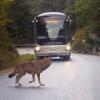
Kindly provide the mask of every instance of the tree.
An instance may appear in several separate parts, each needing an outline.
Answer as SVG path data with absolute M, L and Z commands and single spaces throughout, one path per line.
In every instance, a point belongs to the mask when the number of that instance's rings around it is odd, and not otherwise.
M 11 20 L 8 18 L 7 13 L 8 10 L 10 5 L 11 5 L 12 2 L 9 0 L 0 0 L 0 28 L 5 27 Z
M 84 23 L 85 21 L 84 26 L 86 26 L 90 29 L 88 30 L 95 31 L 97 34 L 100 30 L 100 12 L 99 14 L 100 9 L 99 4 L 100 6 L 100 0 L 77 0 L 75 6 L 77 15 L 78 13 L 80 17 L 81 14 L 81 17 L 84 21 Z
M 52 11 L 63 12 L 66 6 L 67 1 L 70 1 L 68 0 L 49 0 L 51 1 L 45 0 L 41 0 L 40 3 L 41 3 L 40 7 L 42 10 L 40 11 L 45 12 Z
M 11 20 L 8 16 L 8 12 L 7 12 L 9 8 L 12 3 L 12 1 L 8 0 L 1 0 L 0 3 L 0 69 L 4 68 L 5 67 L 11 66 L 11 64 L 12 64 L 16 61 L 17 57 L 17 51 L 16 53 L 14 45 L 12 41 L 9 37 L 9 34 L 7 30 L 8 23 L 12 21 Z
M 27 1 L 23 0 L 15 0 L 14 3 L 11 8 L 9 12 L 9 15 L 13 21 L 14 22 L 10 23 L 9 31 L 11 32 L 11 37 L 15 38 L 14 39 L 14 42 L 17 43 L 28 43 L 33 42 L 33 39 L 30 40 L 31 37 L 33 37 L 32 28 L 32 21 L 34 18 L 39 12 L 39 0 L 25 0 Z
M 76 0 L 75 3 L 74 7 L 76 8 L 72 11 L 74 11 L 75 18 L 76 30 L 76 35 L 75 33 L 76 42 L 75 40 L 73 45 L 75 49 L 76 48 L 78 49 L 80 47 L 80 51 L 82 47 L 79 46 L 82 46 L 82 43 L 81 42 L 83 37 L 86 41 L 85 49 L 89 50 L 91 48 L 98 47 L 96 46 L 100 45 L 100 40 L 99 42 L 100 36 L 100 13 L 98 13 L 100 10 L 100 6 L 99 8 L 100 2 L 99 0 L 92 1 L 94 0 Z M 93 40 L 90 36 L 90 34 L 93 38 Z M 94 36 L 96 37 L 93 37 Z

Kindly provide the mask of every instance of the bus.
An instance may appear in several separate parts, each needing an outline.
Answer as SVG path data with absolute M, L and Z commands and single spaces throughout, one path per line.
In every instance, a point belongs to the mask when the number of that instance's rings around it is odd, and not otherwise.
M 34 45 L 35 43 L 34 50 L 36 55 L 38 59 L 42 59 L 41 58 L 50 56 L 53 59 L 59 59 L 70 60 L 71 50 L 71 41 L 72 37 L 71 33 L 70 24 L 71 21 L 68 16 L 67 17 L 64 13 L 56 12 L 45 12 L 47 13 L 43 13 L 37 16 L 32 22 L 34 22 Z

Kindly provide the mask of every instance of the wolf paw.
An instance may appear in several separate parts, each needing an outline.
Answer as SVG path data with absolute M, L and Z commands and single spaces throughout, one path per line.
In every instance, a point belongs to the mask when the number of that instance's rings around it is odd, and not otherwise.
M 41 86 L 45 86 L 45 84 L 40 84 Z
M 15 88 L 16 87 L 18 88 L 23 86 L 22 85 L 22 84 L 16 84 Z
M 29 81 L 29 83 L 35 82 L 33 81 Z
M 19 87 L 20 87 L 23 85 L 21 84 L 16 85 Z
M 22 84 L 19 84 L 19 86 L 22 86 Z

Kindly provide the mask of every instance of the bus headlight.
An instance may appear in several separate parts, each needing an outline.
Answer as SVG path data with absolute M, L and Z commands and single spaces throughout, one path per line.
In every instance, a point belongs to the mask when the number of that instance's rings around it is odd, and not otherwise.
M 66 45 L 66 50 L 70 50 L 71 48 L 71 46 L 70 45 Z
M 38 51 L 40 50 L 40 47 L 38 46 L 36 46 L 35 50 Z

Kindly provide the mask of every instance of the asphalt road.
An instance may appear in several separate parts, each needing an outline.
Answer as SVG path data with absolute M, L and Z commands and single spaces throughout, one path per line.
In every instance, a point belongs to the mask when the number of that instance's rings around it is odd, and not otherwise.
M 8 74 L 13 70 L 8 70 L 0 73 L 0 100 L 100 100 L 100 57 L 96 56 L 83 55 L 77 54 L 72 54 L 71 59 L 71 61 L 60 61 L 52 62 L 52 65 L 45 71 L 41 74 L 41 81 L 46 85 L 42 87 L 38 85 L 37 78 L 36 81 L 37 82 L 29 84 L 28 82 L 32 79 L 31 76 L 32 75 L 27 74 L 22 78 L 20 82 L 24 85 L 21 87 L 16 87 L 15 84 L 15 77 L 14 77 L 11 79 L 8 78 Z

